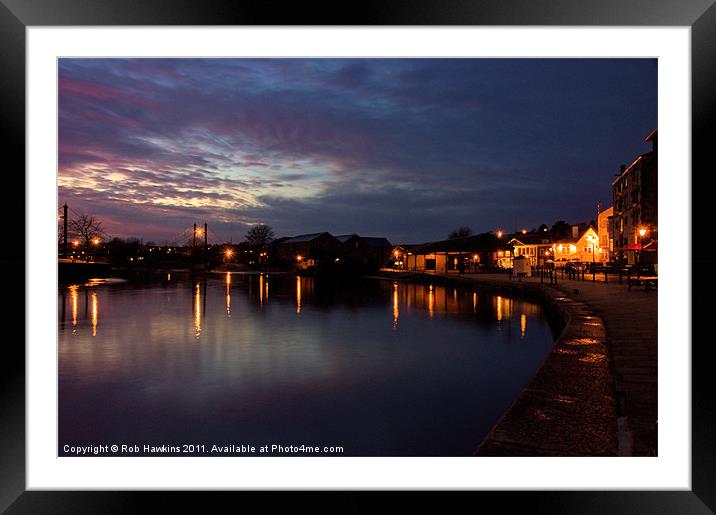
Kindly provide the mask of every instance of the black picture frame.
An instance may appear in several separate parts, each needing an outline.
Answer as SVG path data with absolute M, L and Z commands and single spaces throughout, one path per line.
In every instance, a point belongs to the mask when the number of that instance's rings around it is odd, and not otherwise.
M 713 0 L 605 0 L 601 2 L 545 0 L 440 0 L 364 1 L 353 4 L 338 2 L 328 5 L 293 2 L 279 8 L 271 2 L 193 0 L 0 0 L 0 120 L 7 189 L 19 204 L 13 208 L 24 213 L 25 171 L 25 90 L 26 26 L 100 25 L 458 25 L 687 26 L 691 28 L 692 60 L 692 170 L 704 169 L 700 175 L 692 172 L 692 240 L 685 232 L 684 253 L 691 261 L 696 281 L 685 274 L 684 279 L 692 283 L 692 491 L 472 492 L 467 502 L 498 502 L 502 510 L 559 513 L 714 513 L 716 509 L 716 451 L 714 445 L 716 402 L 711 394 L 711 349 L 709 333 L 700 334 L 710 313 L 706 295 L 713 293 L 715 254 L 703 251 L 703 236 L 709 234 L 705 199 L 697 198 L 710 192 L 704 179 L 715 131 L 712 119 L 716 109 L 716 7 Z M 299 492 L 268 496 L 258 493 L 200 493 L 189 497 L 187 493 L 149 492 L 57 492 L 25 491 L 25 367 L 24 330 L 19 337 L 5 337 L 0 365 L 0 507 L 8 513 L 93 513 L 146 511 L 147 503 L 161 501 L 165 510 L 173 505 L 184 511 L 201 507 L 204 512 L 215 501 L 224 502 L 238 495 L 259 500 L 265 507 L 305 502 L 306 495 Z M 24 240 L 29 237 L 23 230 L 22 245 L 6 245 L 0 256 L 0 262 L 8 274 L 6 286 L 12 292 L 24 292 L 25 262 Z M 383 502 L 370 492 L 351 492 L 325 496 L 341 511 L 360 512 Z M 428 500 L 419 494 L 416 500 L 423 506 L 446 507 L 444 495 Z M 463 494 L 450 497 L 450 502 L 465 501 Z M 688 341 L 664 342 L 666 345 L 688 345 Z M 668 172 L 679 173 L 688 181 L 687 170 Z

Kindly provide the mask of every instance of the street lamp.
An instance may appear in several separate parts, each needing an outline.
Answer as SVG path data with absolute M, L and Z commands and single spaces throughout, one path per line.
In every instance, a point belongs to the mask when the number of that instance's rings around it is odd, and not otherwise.
M 641 227 L 638 232 L 640 241 L 641 249 L 639 257 L 639 265 L 641 265 L 643 251 L 644 249 L 644 238 L 647 232 L 647 228 Z

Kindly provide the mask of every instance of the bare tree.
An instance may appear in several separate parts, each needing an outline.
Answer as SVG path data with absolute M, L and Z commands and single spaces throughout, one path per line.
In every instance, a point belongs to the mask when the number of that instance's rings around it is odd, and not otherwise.
M 80 214 L 77 217 L 68 221 L 68 235 L 79 240 L 81 245 L 86 247 L 90 245 L 95 238 L 104 239 L 106 235 L 102 227 L 102 222 L 92 215 Z
M 273 240 L 274 236 L 273 230 L 270 226 L 261 224 L 252 227 L 246 234 L 245 239 L 249 244 L 259 248 L 265 246 Z
M 469 227 L 465 226 L 462 226 L 457 229 L 452 231 L 448 236 L 449 239 L 452 239 L 466 237 L 471 235 L 472 231 Z

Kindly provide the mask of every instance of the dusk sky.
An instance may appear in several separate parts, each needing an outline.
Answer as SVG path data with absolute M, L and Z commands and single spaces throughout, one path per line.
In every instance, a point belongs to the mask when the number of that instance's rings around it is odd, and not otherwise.
M 77 211 L 99 216 L 109 236 L 138 237 L 162 243 L 175 240 L 186 227 L 207 222 L 215 238 L 240 242 L 252 224 L 267 223 L 278 237 L 324 231 L 387 237 L 392 243 L 416 243 L 445 238 L 451 230 L 467 224 L 475 232 L 529 228 L 562 219 L 574 224 L 596 218 L 596 202 L 611 206 L 611 182 L 619 168 L 650 148 L 643 138 L 657 126 L 657 60 L 646 59 L 61 59 L 59 66 L 59 202 Z

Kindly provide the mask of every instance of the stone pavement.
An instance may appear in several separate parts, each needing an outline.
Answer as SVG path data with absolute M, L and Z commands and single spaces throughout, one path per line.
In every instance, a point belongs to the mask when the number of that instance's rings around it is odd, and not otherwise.
M 620 415 L 626 417 L 627 427 L 633 437 L 633 456 L 657 456 L 657 425 L 658 411 L 657 407 L 658 377 L 658 296 L 655 290 L 645 292 L 643 287 L 632 287 L 630 292 L 625 284 L 611 283 L 607 284 L 587 281 L 558 280 L 557 287 L 571 297 L 582 301 L 590 307 L 604 322 L 609 340 L 609 350 L 614 372 L 616 393 Z M 579 290 L 578 294 L 573 293 L 575 289 Z
M 615 384 L 615 392 L 622 436 L 620 443 L 620 452 L 636 456 L 657 456 L 657 438 L 658 346 L 658 296 L 655 290 L 646 292 L 643 287 L 632 287 L 630 292 L 625 283 L 620 285 L 615 280 L 608 283 L 590 281 L 591 275 L 584 281 L 559 279 L 555 288 L 574 300 L 582 302 L 590 308 L 592 312 L 603 320 L 608 338 L 608 348 Z M 486 281 L 510 281 L 505 274 L 465 274 L 463 278 L 477 282 Z M 541 283 L 538 277 L 518 280 L 527 283 Z

